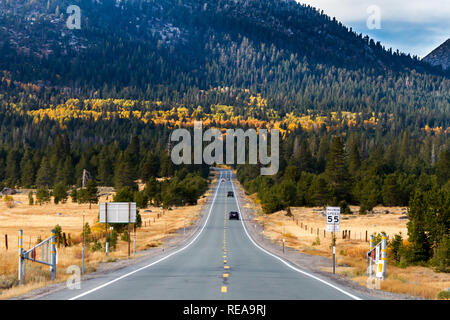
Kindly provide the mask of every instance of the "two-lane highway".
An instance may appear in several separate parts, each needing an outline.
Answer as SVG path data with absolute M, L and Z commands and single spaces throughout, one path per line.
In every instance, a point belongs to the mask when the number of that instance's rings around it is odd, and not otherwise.
M 318 278 L 297 268 L 257 246 L 249 236 L 242 220 L 228 220 L 228 212 L 233 211 L 241 212 L 231 176 L 231 171 L 220 170 L 218 184 L 214 191 L 213 198 L 204 223 L 195 236 L 179 249 L 164 256 L 159 256 L 101 277 L 82 282 L 81 290 L 64 289 L 44 297 L 46 299 L 164 299 L 170 300 L 179 299 L 200 300 L 221 299 L 356 299 L 360 297 L 350 290 L 329 281 Z M 226 197 L 229 191 L 234 191 L 235 197 Z

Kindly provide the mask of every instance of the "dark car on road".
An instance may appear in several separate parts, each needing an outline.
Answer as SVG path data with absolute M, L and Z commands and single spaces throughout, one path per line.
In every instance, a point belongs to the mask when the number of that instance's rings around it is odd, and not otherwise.
M 239 220 L 239 213 L 234 211 L 231 211 L 229 214 L 229 220 L 234 219 Z
M 228 197 L 234 197 L 234 195 L 233 191 L 228 191 L 227 196 Z

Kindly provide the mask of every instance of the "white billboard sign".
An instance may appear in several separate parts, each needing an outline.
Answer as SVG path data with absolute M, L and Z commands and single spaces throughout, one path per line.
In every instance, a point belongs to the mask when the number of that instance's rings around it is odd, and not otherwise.
M 340 207 L 326 207 L 326 228 L 327 232 L 339 232 L 340 230 Z
M 108 202 L 106 203 L 100 203 L 99 208 L 100 212 L 99 221 L 101 223 L 105 223 L 105 216 L 107 216 L 107 223 L 136 223 L 136 203 L 134 202 L 128 203 L 130 202 Z

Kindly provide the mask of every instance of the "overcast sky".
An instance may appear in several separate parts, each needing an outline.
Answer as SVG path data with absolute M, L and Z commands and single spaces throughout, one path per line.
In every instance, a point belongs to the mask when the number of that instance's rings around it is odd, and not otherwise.
M 384 45 L 404 52 L 423 57 L 450 37 L 450 0 L 297 0 L 298 2 L 311 5 L 322 10 L 328 15 L 341 21 L 347 26 L 359 33 L 367 34 Z M 380 28 L 368 28 L 367 23 L 368 17 L 372 23 L 375 12 L 373 6 L 378 6 L 380 14 Z

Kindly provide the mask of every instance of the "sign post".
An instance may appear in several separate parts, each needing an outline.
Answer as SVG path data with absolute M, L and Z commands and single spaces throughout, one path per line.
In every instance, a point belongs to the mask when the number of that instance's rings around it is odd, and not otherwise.
M 130 257 L 130 237 L 131 239 L 130 230 L 130 222 L 131 208 L 131 204 L 129 201 L 128 206 L 128 231 L 127 229 L 128 235 L 128 257 Z
M 326 229 L 328 232 L 332 232 L 332 247 L 333 269 L 333 274 L 335 274 L 335 268 L 336 262 L 335 264 L 336 248 L 336 241 L 335 232 L 339 232 L 340 230 L 340 207 L 326 207 Z
M 105 248 L 106 256 L 108 256 L 108 232 L 107 228 L 108 224 L 108 203 L 105 203 Z
M 110 224 L 117 223 L 128 223 L 128 257 L 131 253 L 130 240 L 131 242 L 130 227 L 130 223 L 136 223 L 136 202 L 109 202 L 107 203 L 100 203 L 99 208 L 100 211 L 99 220 L 100 223 Z M 105 226 L 107 237 L 107 226 Z

